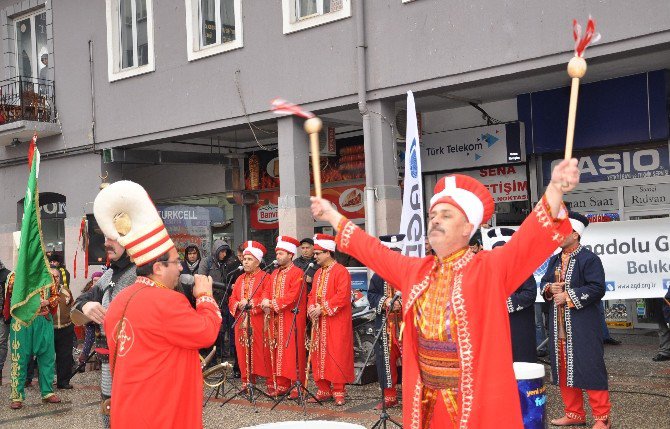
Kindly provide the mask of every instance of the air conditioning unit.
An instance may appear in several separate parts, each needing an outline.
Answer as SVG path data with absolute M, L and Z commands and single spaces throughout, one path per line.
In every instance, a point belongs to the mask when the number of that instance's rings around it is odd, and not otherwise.
M 396 112 L 394 126 L 396 136 L 396 140 L 405 141 L 406 134 L 407 118 L 407 112 L 405 109 L 401 109 Z

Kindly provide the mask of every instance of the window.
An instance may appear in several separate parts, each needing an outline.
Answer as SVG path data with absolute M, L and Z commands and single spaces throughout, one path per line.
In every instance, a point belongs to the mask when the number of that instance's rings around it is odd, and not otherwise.
M 153 44 L 153 23 L 152 0 L 106 0 L 107 6 L 107 43 L 109 68 L 108 72 L 110 81 L 121 79 L 148 72 L 154 71 Z
M 217 54 L 242 47 L 242 33 L 241 0 L 185 0 L 188 53 L 189 61 Z
M 282 0 L 283 18 L 283 32 L 286 34 L 346 18 L 351 17 L 351 0 Z
M 17 75 L 21 77 L 27 77 L 47 79 L 48 59 L 46 20 L 46 13 L 43 9 L 32 14 L 20 17 L 14 20 L 16 49 Z
M 342 0 L 296 0 L 296 18 L 299 20 L 329 13 L 336 12 L 342 9 Z

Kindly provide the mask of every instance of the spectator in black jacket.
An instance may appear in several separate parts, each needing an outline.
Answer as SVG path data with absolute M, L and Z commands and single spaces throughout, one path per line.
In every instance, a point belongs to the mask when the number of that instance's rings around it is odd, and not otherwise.
M 184 251 L 184 259 L 182 262 L 182 274 L 186 274 L 193 275 L 197 274 L 201 261 L 201 254 L 199 248 L 194 245 L 188 245 Z M 193 284 L 180 284 L 181 290 L 189 301 L 192 307 L 195 308 L 195 298 L 193 295 Z
M 293 261 L 294 265 L 302 269 L 305 274 L 305 280 L 308 294 L 311 290 L 314 274 L 319 267 L 314 256 L 314 243 L 312 238 L 303 238 L 300 242 L 300 250 L 301 256 L 297 258 Z M 314 265 L 310 268 L 308 268 L 310 263 Z
M 226 284 L 230 281 L 230 274 L 232 270 L 230 262 L 233 255 L 230 245 L 225 240 L 215 240 L 212 247 L 212 254 L 199 264 L 198 274 L 207 275 L 212 277 L 213 281 Z M 223 359 L 223 351 L 226 331 L 228 331 L 228 339 L 229 341 L 228 350 L 231 357 L 236 358 L 235 347 L 234 333 L 231 327 L 233 318 L 229 311 L 227 303 L 228 297 L 224 291 L 216 288 L 213 291 L 214 297 L 220 306 L 222 314 L 222 323 L 216 344 L 217 348 L 217 358 Z M 212 348 L 200 350 L 207 355 Z M 212 365 L 216 363 L 216 358 L 209 362 Z M 234 367 L 237 368 L 237 361 Z M 237 374 L 239 370 L 234 371 Z

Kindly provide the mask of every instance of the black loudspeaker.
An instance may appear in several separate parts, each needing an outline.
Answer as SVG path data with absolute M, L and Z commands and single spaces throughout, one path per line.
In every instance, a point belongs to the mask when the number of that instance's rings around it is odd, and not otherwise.
M 97 223 L 93 214 L 87 214 L 88 231 L 89 239 L 89 244 L 88 249 L 89 253 L 88 258 L 88 265 L 105 265 L 107 257 L 104 246 L 105 238 Z

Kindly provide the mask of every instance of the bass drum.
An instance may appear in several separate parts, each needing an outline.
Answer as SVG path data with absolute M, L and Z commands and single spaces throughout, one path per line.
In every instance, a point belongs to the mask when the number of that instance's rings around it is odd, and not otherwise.
M 242 429 L 312 429 L 316 427 L 320 429 L 365 429 L 363 426 L 347 423 L 327 421 L 290 421 L 286 422 L 282 422 L 265 424 L 244 428 Z

